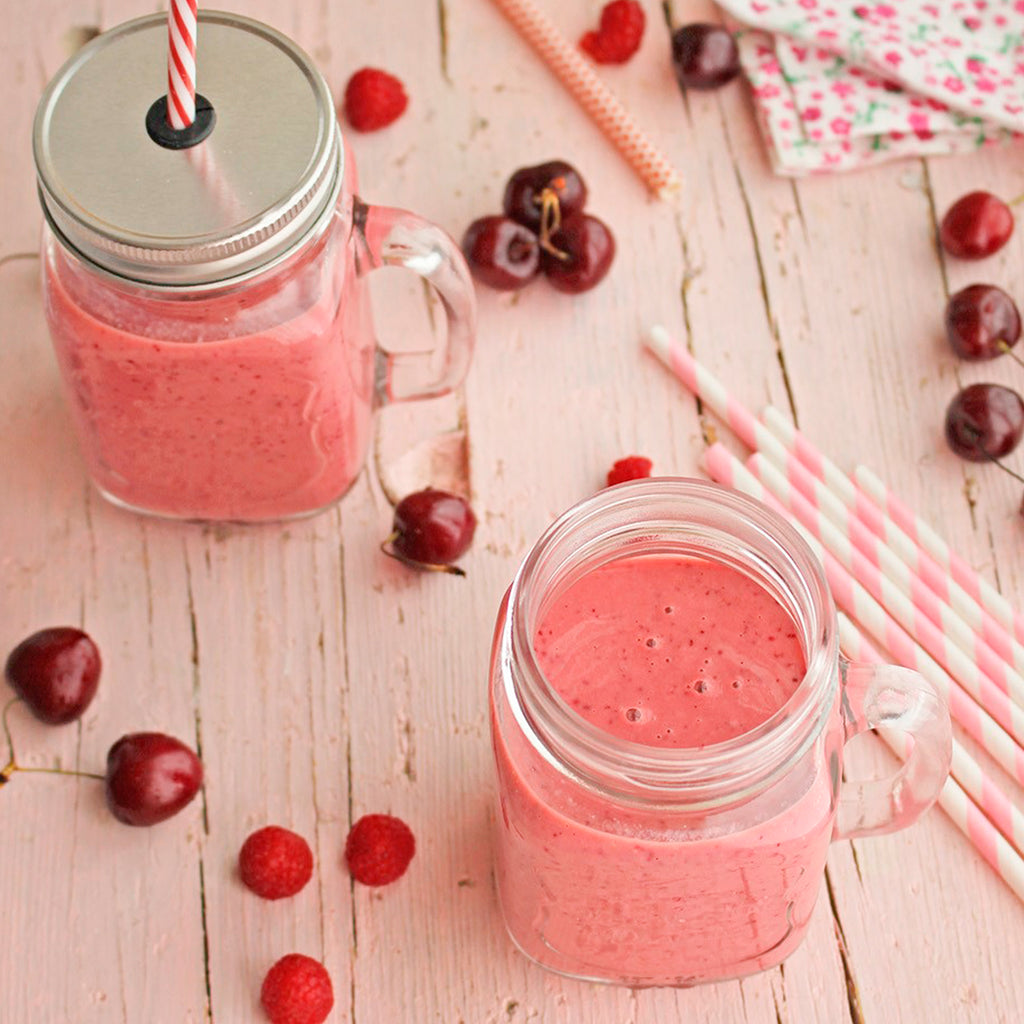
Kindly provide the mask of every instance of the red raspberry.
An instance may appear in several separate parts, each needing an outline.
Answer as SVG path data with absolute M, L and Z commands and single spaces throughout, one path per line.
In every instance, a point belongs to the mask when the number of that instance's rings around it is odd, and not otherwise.
M 269 970 L 263 982 L 261 992 L 261 1003 L 272 1024 L 323 1024 L 334 1005 L 333 989 L 329 975 L 321 963 L 305 955 L 292 953 L 280 958 Z
M 239 870 L 243 883 L 259 896 L 271 900 L 292 896 L 299 892 L 311 878 L 313 870 L 313 855 L 305 839 L 292 831 L 276 826 L 267 826 L 251 834 L 244 843 L 239 853 Z
M 645 26 L 645 13 L 638 0 L 612 0 L 602 8 L 598 31 L 587 31 L 580 40 L 580 47 L 598 64 L 621 64 L 629 60 L 640 46 Z
M 371 814 L 363 817 L 356 822 L 349 833 L 345 848 L 345 859 L 352 876 L 361 883 L 376 886 L 388 884 L 400 878 L 405 872 L 415 852 L 415 838 L 408 826 L 398 818 L 382 814 Z
M 366 67 L 354 73 L 347 83 L 344 96 L 344 110 L 346 118 L 353 128 L 365 132 L 375 131 L 391 124 L 406 110 L 408 98 L 400 80 L 387 72 L 380 69 Z
M 615 462 L 607 475 L 607 487 L 627 481 L 645 478 L 651 476 L 652 461 L 646 457 L 638 456 L 629 456 Z

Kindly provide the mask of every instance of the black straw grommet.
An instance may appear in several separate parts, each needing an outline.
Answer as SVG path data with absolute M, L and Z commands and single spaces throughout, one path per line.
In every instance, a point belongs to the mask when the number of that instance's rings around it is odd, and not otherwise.
M 162 96 L 150 106 L 146 118 L 146 126 L 149 136 L 157 143 L 166 148 L 178 150 L 196 145 L 208 136 L 213 129 L 216 120 L 214 108 L 206 98 L 196 93 L 196 112 L 194 122 L 185 129 L 178 130 L 171 127 L 167 119 L 167 96 Z

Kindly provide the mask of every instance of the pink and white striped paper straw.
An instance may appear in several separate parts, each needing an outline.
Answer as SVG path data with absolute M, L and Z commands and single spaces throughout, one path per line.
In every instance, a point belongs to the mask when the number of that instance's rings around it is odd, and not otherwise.
M 954 739 L 952 747 L 951 777 L 944 783 L 938 801 L 939 805 L 1006 884 L 1024 901 L 1024 890 L 1024 817 L 1001 791 L 987 777 L 974 759 Z M 849 620 L 839 616 L 841 643 L 848 657 L 860 662 L 879 663 L 884 660 Z M 901 743 L 882 730 L 881 737 L 898 756 L 902 758 Z
M 724 421 L 748 448 L 755 449 L 775 447 L 782 453 L 781 444 L 757 418 L 731 395 L 717 377 L 701 364 L 678 342 L 674 340 L 662 325 L 653 325 L 643 339 L 644 345 L 680 379 L 686 387 Z
M 681 177 L 667 158 L 647 137 L 621 103 L 601 80 L 588 62 L 560 32 L 552 21 L 530 0 L 492 0 L 637 172 L 652 192 L 660 198 L 667 198 L 681 189 Z
M 940 792 L 938 802 L 943 810 L 995 871 L 1018 897 L 1024 900 L 1024 860 L 992 826 L 984 815 L 953 779 L 948 779 Z
M 1024 666 L 1024 648 L 967 593 L 932 563 L 943 578 L 945 598 L 934 590 L 923 579 L 916 575 L 901 555 L 910 549 L 910 558 L 914 555 L 914 543 L 902 533 L 902 545 L 889 546 L 860 519 L 853 515 L 839 498 L 799 460 L 793 451 L 787 450 L 781 460 L 768 456 L 795 488 L 839 529 L 869 561 L 887 576 L 967 654 L 975 658 L 980 668 L 1002 688 L 1009 688 L 1009 679 L 1014 678 L 1018 691 L 1024 694 L 1024 680 L 1019 673 Z
M 1024 785 L 1024 751 L 1004 729 L 895 622 L 875 599 L 804 529 L 803 535 L 825 566 L 831 589 L 838 603 L 847 609 L 905 666 L 916 668 L 946 694 L 954 717 L 1011 776 Z M 660 325 L 650 329 L 643 343 L 664 363 L 751 448 L 771 449 L 781 444 L 745 408 Z M 939 804 L 1019 897 L 1024 898 L 1024 865 L 1008 842 L 995 829 L 957 783 L 948 779 L 940 795 Z M 713 479 L 742 490 L 777 508 L 777 504 L 747 469 L 720 444 L 712 445 L 705 454 L 707 469 Z M 857 492 L 854 488 L 848 499 L 855 504 Z M 842 474 L 838 488 L 850 481 Z
M 999 602 L 985 601 L 984 607 L 978 600 L 980 590 L 978 577 L 970 590 L 962 586 L 956 577 L 926 551 L 904 527 L 907 517 L 897 521 L 885 513 L 874 496 L 857 487 L 852 480 L 828 459 L 776 409 L 770 406 L 761 413 L 763 422 L 782 444 L 787 453 L 807 468 L 814 477 L 826 483 L 835 501 L 849 508 L 866 529 L 884 540 L 885 544 L 919 577 L 924 585 L 952 607 L 968 626 L 978 632 L 986 643 L 1020 672 L 1024 672 L 1024 647 L 1010 631 L 1015 627 L 1013 611 L 1000 595 Z M 765 452 L 778 466 L 786 468 L 774 448 Z M 811 501 L 810 485 L 794 479 L 795 484 Z M 998 604 L 1006 605 L 1001 612 Z
M 993 715 L 1019 743 L 1024 742 L 1024 709 L 1017 702 L 1024 702 L 1024 692 L 1011 680 L 1007 691 L 1002 690 L 989 676 L 928 618 L 919 611 L 899 588 L 864 557 L 836 527 L 806 500 L 761 453 L 753 453 L 746 467 L 822 544 L 906 630 L 917 637 L 922 646 L 981 704 Z
M 182 130 L 190 126 L 195 119 L 197 10 L 197 0 L 171 0 L 168 16 L 168 35 L 169 39 L 168 70 L 167 121 L 173 129 Z
M 948 700 L 952 716 L 994 759 L 1015 780 L 1024 786 L 1024 749 L 889 615 L 881 605 L 805 527 L 795 522 L 796 527 L 824 567 L 830 589 L 838 606 L 843 609 L 901 664 L 921 672 Z M 705 451 L 705 466 L 712 479 L 746 493 L 785 515 L 783 506 L 749 470 L 719 442 Z
M 855 507 L 857 499 L 857 490 L 850 479 L 835 463 L 822 453 L 773 406 L 767 406 L 762 412 L 762 420 L 772 435 L 784 450 L 793 452 L 799 461 L 810 469 L 813 474 L 824 481 L 846 506 Z M 885 538 L 888 543 L 890 537 L 887 531 Z
M 992 615 L 1020 641 L 1024 643 L 1024 615 L 1015 609 L 1010 602 L 964 560 L 954 552 L 931 526 L 913 512 L 867 467 L 859 464 L 854 470 L 854 480 L 862 495 L 873 503 L 863 518 L 869 527 L 878 533 L 877 522 L 887 517 L 900 528 L 939 565 L 945 568 L 957 583 L 990 611 Z

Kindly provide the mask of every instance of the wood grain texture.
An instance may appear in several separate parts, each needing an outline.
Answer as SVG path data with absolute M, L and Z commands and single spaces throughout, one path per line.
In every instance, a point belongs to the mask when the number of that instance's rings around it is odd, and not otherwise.
M 537 285 L 513 295 L 480 290 L 479 347 L 465 388 L 445 401 L 383 410 L 369 467 L 339 507 L 308 521 L 256 528 L 180 525 L 140 519 L 110 508 L 89 489 L 63 405 L 41 311 L 35 250 L 40 224 L 28 138 L 39 91 L 67 54 L 71 30 L 109 26 L 153 9 L 132 0 L 105 0 L 86 11 L 69 0 L 50 0 L 12 12 L 0 42 L 3 105 L 0 392 L 0 650 L 45 624 L 80 624 L 96 637 L 106 661 L 100 696 L 79 725 L 47 730 L 15 707 L 10 722 L 23 763 L 100 770 L 109 744 L 125 730 L 161 728 L 201 747 L 208 780 L 200 800 L 155 830 L 127 829 L 110 820 L 94 782 L 21 775 L 0 792 L 0 897 L 6 937 L 0 964 L 0 1020 L 3 1024 L 257 1022 L 259 981 L 283 952 L 304 951 L 328 964 L 337 998 L 331 1021 L 365 1024 L 649 1024 L 681 1020 L 755 1024 L 1015 1023 L 1024 1001 L 1019 955 L 1024 909 L 937 810 L 904 834 L 834 845 L 808 939 L 780 970 L 691 991 L 616 989 L 561 980 L 527 963 L 506 941 L 493 893 L 489 831 L 492 784 L 485 683 L 493 616 L 516 565 L 554 515 L 598 487 L 615 457 L 646 453 L 661 473 L 697 474 L 707 439 L 734 441 L 638 345 L 647 324 L 662 321 L 753 408 L 776 404 L 846 469 L 863 460 L 884 477 L 1017 605 L 1024 603 L 1019 487 L 993 468 L 958 463 L 940 436 L 944 408 L 960 384 L 983 379 L 1019 383 L 1020 369 L 1007 360 L 970 368 L 955 361 L 940 333 L 947 293 L 980 278 L 1024 297 L 1024 235 L 978 267 L 945 260 L 935 245 L 936 218 L 959 193 L 982 186 L 1009 197 L 1024 193 L 1022 146 L 955 159 L 902 162 L 865 173 L 791 182 L 771 176 L 743 86 L 681 98 L 666 59 L 671 26 L 717 14 L 705 0 L 646 3 L 649 29 L 633 63 L 601 73 L 679 167 L 687 186 L 677 207 L 656 203 L 487 0 L 240 2 L 221 5 L 270 22 L 309 49 L 338 96 L 350 72 L 368 63 L 398 72 L 412 97 L 408 114 L 384 133 L 351 137 L 366 200 L 409 207 L 460 235 L 472 218 L 498 210 L 505 177 L 518 166 L 562 156 L 587 177 L 593 210 L 614 229 L 620 250 L 606 283 L 576 299 Z M 432 472 L 463 480 L 481 521 L 464 580 L 411 573 L 380 555 L 395 495 Z M 245 834 L 269 821 L 296 828 L 312 842 L 318 864 L 313 883 L 293 900 L 265 904 L 240 886 L 233 863 Z M 411 822 L 419 843 L 413 870 L 397 885 L 377 892 L 350 885 L 341 857 L 349 823 L 367 811 L 391 811 Z M 439 325 L 438 311 L 419 285 L 399 278 L 377 282 L 380 337 L 396 347 L 423 348 Z M 571 38 L 597 18 L 597 0 L 544 4 Z M 877 771 L 886 761 L 865 740 L 849 748 L 848 772 Z M 427 458 L 438 435 L 450 442 L 440 463 Z

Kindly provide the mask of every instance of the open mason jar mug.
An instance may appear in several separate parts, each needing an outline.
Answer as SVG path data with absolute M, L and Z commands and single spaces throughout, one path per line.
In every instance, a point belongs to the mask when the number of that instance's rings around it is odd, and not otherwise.
M 105 33 L 80 50 L 56 75 L 40 100 L 32 139 L 44 216 L 43 262 L 46 315 L 80 445 L 93 482 L 110 501 L 134 510 L 179 518 L 255 521 L 304 515 L 329 506 L 346 492 L 364 463 L 375 404 L 440 395 L 461 383 L 471 357 L 475 313 L 474 291 L 461 252 L 443 230 L 408 212 L 365 204 L 356 195 L 355 167 L 338 126 L 328 85 L 305 53 L 278 32 L 240 15 L 206 11 L 199 14 L 197 117 L 184 133 L 168 129 L 160 98 L 166 90 L 167 16 L 142 17 Z M 387 354 L 375 344 L 366 273 L 384 264 L 409 268 L 433 285 L 447 314 L 447 333 L 431 353 Z
M 635 986 L 686 986 L 749 974 L 778 965 L 799 944 L 809 924 L 831 841 L 907 827 L 935 800 L 948 773 L 952 733 L 946 704 L 920 675 L 904 668 L 850 664 L 839 653 L 835 608 L 820 564 L 794 528 L 762 504 L 717 484 L 662 477 L 610 487 L 569 510 L 549 528 L 522 564 L 499 613 L 492 656 L 490 702 L 498 785 L 496 824 L 497 886 L 507 929 L 520 950 L 543 966 L 569 976 Z M 842 783 L 842 746 L 853 736 L 879 726 L 904 732 L 913 740 L 908 758 L 889 779 Z

